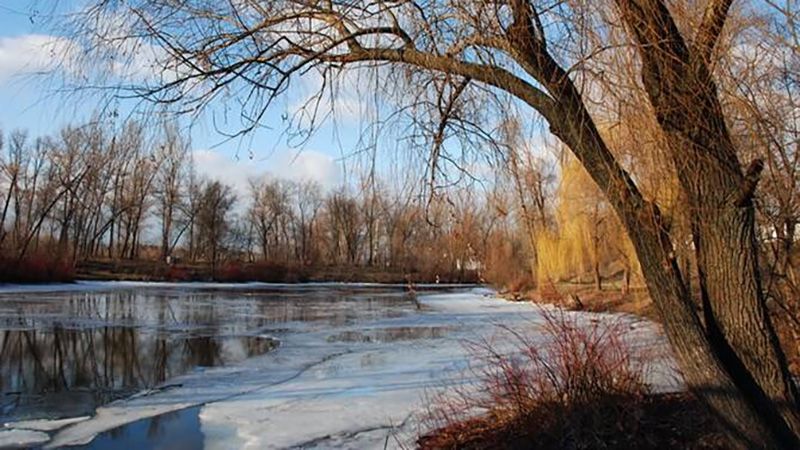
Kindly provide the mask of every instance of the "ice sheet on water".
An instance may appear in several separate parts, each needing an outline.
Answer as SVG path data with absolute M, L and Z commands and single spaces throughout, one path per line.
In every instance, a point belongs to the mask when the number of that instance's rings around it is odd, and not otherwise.
M 464 343 L 500 333 L 499 324 L 521 330 L 533 339 L 540 338 L 534 325 L 543 322 L 539 307 L 531 304 L 500 301 L 487 289 L 474 289 L 464 292 L 419 295 L 420 313 L 396 318 L 381 318 L 369 323 L 311 331 L 286 333 L 279 349 L 266 355 L 247 360 L 235 366 L 214 368 L 168 380 L 168 387 L 99 408 L 95 417 L 60 430 L 47 445 L 51 447 L 86 443 L 97 434 L 136 420 L 191 406 L 203 405 L 198 415 L 207 448 L 281 448 L 295 446 L 326 448 L 376 448 L 409 446 L 422 425 L 419 420 L 425 411 L 425 399 L 439 389 L 456 384 L 468 385 L 474 381 L 469 350 Z M 374 334 L 381 327 L 388 329 L 422 327 L 448 330 L 434 339 L 344 341 L 328 338 L 348 331 Z M 657 326 L 628 317 L 569 312 L 582 320 L 622 320 L 630 326 L 631 341 L 641 346 L 666 347 Z M 666 375 L 655 375 L 651 381 L 675 389 L 675 380 Z M 667 375 L 670 363 L 667 357 L 659 362 Z
M 534 331 L 533 324 L 542 322 L 537 307 L 529 304 L 508 303 L 485 297 L 486 292 L 473 291 L 465 294 L 443 294 L 420 297 L 420 302 L 434 308 L 434 313 L 423 318 L 426 325 L 437 322 L 461 330 L 443 339 L 403 342 L 377 346 L 361 345 L 351 352 L 331 359 L 289 382 L 254 391 L 245 396 L 204 406 L 200 414 L 208 449 L 226 448 L 228 436 L 236 436 L 236 441 L 241 448 L 384 448 L 410 448 L 423 423 L 419 422 L 426 411 L 426 399 L 439 389 L 456 384 L 469 384 L 474 380 L 469 351 L 464 345 L 464 340 L 474 340 L 500 331 L 496 324 Z M 637 326 L 639 342 L 657 340 L 656 330 Z M 616 317 L 591 315 L 594 320 L 612 319 Z M 582 313 L 573 313 L 578 317 L 587 316 Z
M 39 431 L 16 429 L 9 429 L 7 430 L 0 430 L 0 448 L 26 448 L 46 443 L 49 439 L 48 434 Z
M 76 423 L 81 422 L 90 418 L 89 416 L 80 416 L 71 418 L 50 420 L 46 419 L 17 421 L 4 424 L 6 428 L 39 431 L 54 431 Z
M 467 358 L 460 342 L 451 338 L 431 341 L 409 342 L 373 346 L 364 345 L 354 351 L 331 358 L 289 382 L 261 389 L 237 398 L 204 406 L 200 415 L 203 429 L 223 431 L 222 436 L 236 435 L 243 448 L 280 448 L 317 445 L 321 448 L 333 448 L 337 446 L 369 448 L 353 444 L 362 439 L 379 440 L 382 448 L 386 437 L 391 438 L 390 447 L 409 438 L 407 430 L 412 429 L 426 410 L 425 397 L 441 387 L 470 380 L 462 373 L 467 366 Z M 226 440 L 214 439 L 214 433 L 206 432 L 208 449 L 226 448 Z
M 247 395 L 251 391 L 267 386 L 289 380 L 308 368 L 322 361 L 338 350 L 335 345 L 328 349 L 317 347 L 311 348 L 299 342 L 297 346 L 290 348 L 280 347 L 270 358 L 260 357 L 254 358 L 236 366 L 217 367 L 191 373 L 170 379 L 164 389 L 158 389 L 98 408 L 96 415 L 89 420 L 67 428 L 56 434 L 52 442 L 48 443 L 48 447 L 83 444 L 89 441 L 97 434 L 134 421 L 167 413 L 188 407 Z

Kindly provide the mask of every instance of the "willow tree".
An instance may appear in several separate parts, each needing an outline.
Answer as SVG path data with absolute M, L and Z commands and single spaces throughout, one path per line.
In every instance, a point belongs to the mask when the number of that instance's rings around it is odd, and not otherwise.
M 67 54 L 87 61 L 69 65 L 86 69 L 80 78 L 98 84 L 91 74 L 117 79 L 125 56 L 137 75 L 121 83 L 134 94 L 179 112 L 196 112 L 219 100 L 241 109 L 242 133 L 263 125 L 276 98 L 290 90 L 293 80 L 313 72 L 320 89 L 301 114 L 317 111 L 337 90 L 334 80 L 341 71 L 369 69 L 381 82 L 375 88 L 394 86 L 414 101 L 414 122 L 432 135 L 433 165 L 441 156 L 441 142 L 471 132 L 480 134 L 479 118 L 491 123 L 489 103 L 476 101 L 480 96 L 504 100 L 496 104 L 520 109 L 521 121 L 545 121 L 551 134 L 568 146 L 606 197 L 630 236 L 649 290 L 688 386 L 716 415 L 729 432 L 731 445 L 740 448 L 800 448 L 799 398 L 767 312 L 761 286 L 752 202 L 763 164 L 757 159 L 744 166 L 729 134 L 713 73 L 716 43 L 732 10 L 732 0 L 684 1 L 640 0 L 569 1 L 545 0 L 273 0 L 93 0 L 68 29 L 76 45 Z M 702 317 L 696 312 L 686 280 L 676 261 L 669 224 L 656 203 L 643 194 L 625 163 L 598 131 L 597 78 L 604 78 L 612 88 L 621 76 L 593 65 L 609 52 L 629 53 L 646 103 L 688 203 L 703 304 Z M 584 47 L 589 32 L 598 46 Z

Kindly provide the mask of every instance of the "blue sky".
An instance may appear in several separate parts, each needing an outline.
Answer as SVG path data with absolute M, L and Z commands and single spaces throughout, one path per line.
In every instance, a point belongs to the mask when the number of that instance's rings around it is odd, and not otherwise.
M 186 128 L 191 137 L 194 159 L 199 172 L 232 185 L 242 197 L 246 195 L 248 180 L 269 173 L 282 178 L 317 180 L 328 190 L 343 185 L 356 186 L 375 153 L 375 166 L 381 179 L 391 188 L 404 191 L 411 186 L 419 187 L 428 165 L 418 158 L 429 150 L 423 146 L 410 149 L 408 125 L 400 119 L 373 135 L 370 123 L 375 116 L 386 117 L 392 104 L 378 94 L 373 80 L 367 81 L 354 71 L 349 71 L 341 78 L 335 106 L 322 107 L 326 111 L 335 110 L 336 122 L 328 120 L 301 146 L 286 137 L 284 116 L 293 112 L 319 85 L 312 74 L 294 80 L 289 94 L 276 101 L 263 123 L 265 127 L 242 138 L 228 139 L 214 129 L 228 119 L 227 131 L 238 131 L 236 100 L 229 105 L 217 105 Z M 53 135 L 66 125 L 87 123 L 98 110 L 98 101 L 54 93 L 53 84 L 58 84 L 58 75 L 38 76 L 33 74 L 54 69 L 53 42 L 69 38 L 52 34 L 58 23 L 59 15 L 87 0 L 0 0 L 0 130 L 27 129 L 32 136 Z M 448 181 L 469 182 L 472 176 L 485 177 L 490 170 L 482 155 L 474 152 L 459 160 L 461 146 L 457 139 L 447 139 L 447 146 L 456 163 L 441 162 L 440 173 L 447 173 Z M 118 109 L 124 115 L 133 108 L 124 105 Z M 471 177 L 465 177 L 461 169 L 469 170 Z M 228 117 L 223 112 L 226 106 L 232 111 Z M 436 182 L 442 182 L 440 174 Z
M 282 177 L 293 179 L 311 178 L 321 182 L 327 188 L 335 187 L 346 177 L 347 169 L 342 165 L 353 166 L 354 158 L 347 157 L 358 145 L 359 130 L 363 125 L 358 118 L 357 105 L 350 105 L 351 109 L 343 114 L 336 126 L 329 124 L 322 127 L 301 147 L 287 141 L 280 122 L 270 129 L 261 130 L 241 139 L 227 140 L 215 131 L 212 119 L 209 114 L 200 118 L 189 128 L 198 169 L 211 177 L 223 180 L 241 190 L 245 189 L 246 179 L 269 172 Z M 0 0 L 0 106 L 0 129 L 6 133 L 19 128 L 28 130 L 32 136 L 54 134 L 65 125 L 88 120 L 98 105 L 91 101 L 76 102 L 54 92 L 48 83 L 49 78 L 30 74 L 52 66 L 52 58 L 47 49 L 47 42 L 52 40 L 52 23 L 48 24 L 38 14 L 50 14 L 57 0 Z M 76 4 L 68 0 L 58 5 Z M 293 100 L 288 98 L 283 104 L 290 104 Z M 275 111 L 273 118 L 279 116 L 281 112 Z

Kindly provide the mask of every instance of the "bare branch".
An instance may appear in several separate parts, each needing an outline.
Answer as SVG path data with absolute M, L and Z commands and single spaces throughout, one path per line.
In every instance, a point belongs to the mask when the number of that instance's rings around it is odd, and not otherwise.
M 695 37 L 694 48 L 696 55 L 704 61 L 708 62 L 721 33 L 727 18 L 729 9 L 734 0 L 708 0 L 705 10 L 703 18 Z

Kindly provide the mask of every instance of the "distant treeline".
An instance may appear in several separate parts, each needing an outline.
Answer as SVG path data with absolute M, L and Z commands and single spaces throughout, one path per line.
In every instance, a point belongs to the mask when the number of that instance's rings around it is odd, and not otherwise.
M 188 140 L 175 126 L 159 126 L 157 133 L 132 120 L 116 130 L 99 122 L 64 128 L 56 136 L 32 137 L 24 131 L 14 131 L 0 139 L 0 217 L 1 281 L 40 281 L 69 279 L 76 264 L 84 268 L 101 267 L 108 271 L 120 267 L 168 278 L 281 278 L 280 273 L 292 272 L 312 276 L 316 268 L 325 268 L 327 275 L 346 272 L 330 268 L 370 268 L 394 274 L 393 279 L 479 281 L 490 237 L 505 228 L 498 226 L 498 214 L 481 195 L 464 190 L 445 196 L 425 197 L 414 182 L 407 188 L 386 185 L 374 176 L 327 192 L 315 181 L 292 181 L 265 177 L 249 180 L 249 190 L 243 196 L 221 181 L 209 179 L 195 170 Z M 97 261 L 117 261 L 113 264 L 98 265 Z
M 325 190 L 315 181 L 293 181 L 264 176 L 250 179 L 245 193 L 196 171 L 187 137 L 173 124 L 147 128 L 134 120 L 115 126 L 97 120 L 84 125 L 65 127 L 56 136 L 32 137 L 18 129 L 0 138 L 0 282 L 66 281 L 75 277 L 76 266 L 83 277 L 107 278 L 302 281 L 308 279 L 362 281 L 486 281 L 516 290 L 566 282 L 593 283 L 599 291 L 609 279 L 625 290 L 643 281 L 633 248 L 613 210 L 578 162 L 564 154 L 542 152 L 522 142 L 513 120 L 504 126 L 505 153 L 489 182 L 453 186 L 430 193 L 429 186 L 407 169 L 403 180 L 371 173 L 353 176 L 339 188 Z M 765 189 L 758 213 L 759 237 L 764 241 L 766 269 L 794 276 L 792 260 L 797 221 L 791 206 L 796 197 L 786 197 L 781 189 Z M 672 232 L 684 236 L 674 248 L 678 263 L 689 271 L 695 266 L 684 202 L 660 166 L 639 164 L 643 188 L 657 198 L 670 218 Z M 787 176 L 776 170 L 765 175 L 764 186 L 777 187 Z

